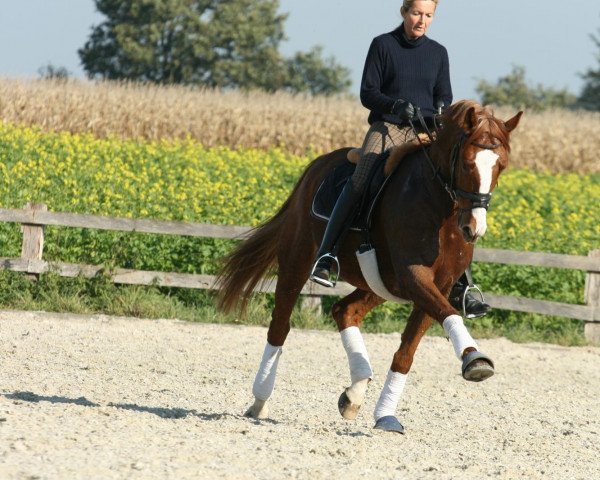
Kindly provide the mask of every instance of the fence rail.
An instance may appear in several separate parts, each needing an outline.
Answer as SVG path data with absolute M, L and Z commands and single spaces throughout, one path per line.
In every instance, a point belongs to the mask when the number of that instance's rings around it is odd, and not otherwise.
M 79 275 L 92 277 L 105 270 L 100 266 L 42 261 L 44 226 L 55 226 L 85 228 L 142 233 L 232 239 L 242 239 L 249 233 L 250 227 L 106 217 L 92 215 L 49 212 L 44 204 L 27 204 L 24 209 L 0 209 L 0 221 L 23 224 L 23 244 L 21 258 L 0 257 L 0 268 L 37 275 L 52 270 L 62 276 L 73 277 Z M 474 261 L 500 264 L 583 270 L 587 272 L 585 291 L 586 306 L 517 297 L 486 294 L 486 301 L 495 308 L 532 313 L 561 316 L 586 321 L 586 336 L 593 341 L 600 341 L 600 250 L 593 250 L 587 257 L 535 252 L 523 252 L 495 249 L 475 248 Z M 214 289 L 215 276 L 121 269 L 110 271 L 112 281 L 116 283 L 206 289 Z M 344 295 L 354 290 L 351 285 L 340 282 L 336 288 L 331 289 L 312 284 L 305 285 L 302 293 L 311 297 L 331 295 Z M 257 290 L 263 292 L 273 292 L 276 280 L 264 282 Z

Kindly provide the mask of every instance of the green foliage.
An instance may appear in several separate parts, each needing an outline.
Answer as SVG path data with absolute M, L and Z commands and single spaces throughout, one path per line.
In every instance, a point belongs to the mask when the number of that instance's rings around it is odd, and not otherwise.
M 107 19 L 95 28 L 79 54 L 83 67 L 90 77 L 162 83 L 193 84 L 223 88 L 261 89 L 271 91 L 285 88 L 294 92 L 307 91 L 330 94 L 344 92 L 350 87 L 349 71 L 331 59 L 322 60 L 320 47 L 287 60 L 282 57 L 277 49 L 284 38 L 285 14 L 278 14 L 279 0 L 162 0 L 158 1 L 140 0 L 95 0 L 96 7 Z
M 494 84 L 490 83 L 485 80 L 480 80 L 477 85 L 475 90 L 481 97 L 481 103 L 485 105 L 491 104 L 499 106 L 509 106 L 518 109 L 529 109 L 539 111 L 551 108 L 561 108 L 570 107 L 574 105 L 576 101 L 576 97 L 565 89 L 557 90 L 539 85 L 531 87 L 527 84 L 526 77 L 525 67 L 515 65 L 509 74 L 501 78 Z
M 597 64 L 596 70 L 591 68 L 581 77 L 585 80 L 584 86 L 578 100 L 578 106 L 579 106 L 588 110 L 596 111 L 600 111 L 600 40 L 591 34 L 591 37 L 599 50 L 596 54 Z
M 323 47 L 315 47 L 306 53 L 299 52 L 285 62 L 287 71 L 285 85 L 285 89 L 295 92 L 308 92 L 315 95 L 336 92 L 347 91 L 351 84 L 349 76 L 350 72 L 348 69 L 338 66 L 333 57 L 323 60 L 322 55 Z

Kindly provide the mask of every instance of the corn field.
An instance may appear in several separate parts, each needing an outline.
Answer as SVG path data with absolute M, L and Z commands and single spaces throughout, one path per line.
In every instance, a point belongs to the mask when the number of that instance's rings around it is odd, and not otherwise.
M 137 138 L 148 140 L 192 138 L 206 147 L 222 146 L 265 149 L 276 147 L 293 154 L 322 153 L 345 146 L 356 146 L 361 143 L 367 128 L 367 112 L 354 97 L 315 97 L 282 93 L 270 94 L 259 92 L 217 91 L 191 87 L 143 85 L 131 83 L 13 79 L 1 78 L 0 83 L 0 118 L 3 122 L 24 126 L 34 126 L 46 131 L 65 131 L 75 133 L 90 133 L 97 137 Z M 512 139 L 512 166 L 552 173 L 570 172 L 587 173 L 600 173 L 600 113 L 560 110 L 541 112 L 526 112 Z M 495 112 L 500 118 L 507 119 L 516 112 L 503 108 Z

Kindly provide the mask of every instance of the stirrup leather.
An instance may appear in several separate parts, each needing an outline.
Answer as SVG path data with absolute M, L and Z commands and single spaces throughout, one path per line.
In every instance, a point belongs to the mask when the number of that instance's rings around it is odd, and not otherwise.
M 327 253 L 317 258 L 315 262 L 311 271 L 309 279 L 321 285 L 334 288 L 336 286 L 337 282 L 340 277 L 340 266 L 338 258 L 330 253 Z M 320 261 L 327 258 L 336 264 L 337 269 L 335 274 L 331 274 L 331 270 L 329 276 L 334 280 L 326 280 L 314 275 L 317 267 Z
M 466 318 L 471 318 L 467 316 L 466 307 L 466 297 L 470 290 L 474 290 L 478 292 L 481 300 L 481 303 L 486 303 L 485 300 L 484 296 L 480 288 L 476 285 L 475 284 L 471 284 L 466 287 L 462 295 L 462 309 L 463 317 Z

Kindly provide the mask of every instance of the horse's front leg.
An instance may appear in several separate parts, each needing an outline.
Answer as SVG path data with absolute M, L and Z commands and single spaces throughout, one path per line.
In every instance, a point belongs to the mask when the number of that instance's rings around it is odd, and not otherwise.
M 348 358 L 351 380 L 351 384 L 340 396 L 338 402 L 338 408 L 341 414 L 345 419 L 354 420 L 357 416 L 365 397 L 368 385 L 373 375 L 365 343 L 359 328 L 363 318 L 371 309 L 382 303 L 383 299 L 372 293 L 357 289 L 352 293 L 333 306 L 332 314 L 338 326 L 342 343 Z
M 494 364 L 491 358 L 479 350 L 478 345 L 472 337 L 464 324 L 463 318 L 460 315 L 456 314 L 447 317 L 441 322 L 442 326 L 453 346 L 457 357 L 462 363 L 462 375 L 465 380 L 479 382 L 491 377 L 494 373 Z
M 462 376 L 469 381 L 483 381 L 494 374 L 494 365 L 492 360 L 486 355 L 479 351 L 479 347 L 468 331 L 461 316 L 455 308 L 450 305 L 447 296 L 452 279 L 448 279 L 448 285 L 442 285 L 440 290 L 437 285 L 432 269 L 419 265 L 413 265 L 404 269 L 401 277 L 404 283 L 404 288 L 416 306 L 438 321 L 446 333 L 454 348 L 456 356 L 462 363 Z M 397 275 L 400 269 L 396 268 Z
M 417 347 L 421 339 L 432 323 L 432 318 L 416 307 L 410 315 L 405 329 L 402 334 L 400 347 L 395 354 L 378 401 L 374 411 L 375 429 L 404 433 L 404 428 L 395 415 L 396 409 L 404 389 Z
M 478 351 L 478 346 L 467 330 L 461 317 L 448 301 L 445 295 L 450 286 L 444 287 L 444 293 L 436 286 L 433 272 L 425 267 L 418 266 L 406 269 L 400 278 L 405 279 L 400 291 L 394 292 L 399 296 L 406 295 L 414 302 L 415 308 L 411 314 L 404 332 L 399 350 L 396 352 L 374 412 L 375 428 L 388 431 L 403 433 L 404 429 L 394 414 L 404 388 L 417 346 L 434 319 L 441 324 L 453 345 L 456 355 L 462 362 L 463 377 L 470 381 L 480 381 L 490 377 L 494 373 L 492 360 L 484 354 Z

